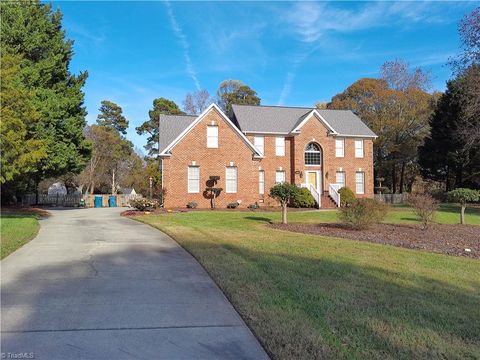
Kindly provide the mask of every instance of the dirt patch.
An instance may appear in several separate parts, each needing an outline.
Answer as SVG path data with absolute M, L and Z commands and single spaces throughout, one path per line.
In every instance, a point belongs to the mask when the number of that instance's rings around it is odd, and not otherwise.
M 366 230 L 356 230 L 344 227 L 340 224 L 269 224 L 268 226 L 273 228 L 295 232 L 318 235 L 329 236 L 396 246 L 413 249 L 419 249 L 439 253 L 457 256 L 462 256 L 480 259 L 480 227 L 472 225 L 442 225 L 438 224 L 432 225 L 427 229 L 423 230 L 417 225 L 405 225 L 381 224 L 375 225 Z

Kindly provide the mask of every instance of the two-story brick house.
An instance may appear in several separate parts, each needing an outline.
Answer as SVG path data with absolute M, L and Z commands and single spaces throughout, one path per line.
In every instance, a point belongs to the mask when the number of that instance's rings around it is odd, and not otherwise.
M 165 207 L 182 207 L 191 201 L 197 202 L 200 208 L 210 207 L 210 201 L 205 191 L 210 176 L 220 176 L 218 186 L 224 189 L 217 200 L 217 207 L 223 207 L 232 202 L 238 201 L 243 207 L 258 202 L 260 206 L 275 203 L 268 195 L 270 188 L 279 182 L 287 181 L 309 189 L 320 207 L 328 207 L 338 201 L 338 189 L 343 186 L 351 188 L 358 197 L 373 197 L 373 141 L 376 136 L 352 111 L 336 110 L 321 110 L 309 108 L 273 106 L 255 106 L 233 105 L 233 121 L 229 118 L 213 103 L 200 116 L 177 116 L 161 115 L 159 126 L 159 147 L 162 175 L 162 185 L 166 192 Z

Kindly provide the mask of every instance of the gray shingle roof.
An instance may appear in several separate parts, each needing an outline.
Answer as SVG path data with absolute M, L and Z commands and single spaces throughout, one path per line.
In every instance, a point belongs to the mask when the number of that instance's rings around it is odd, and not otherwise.
M 159 124 L 159 147 L 160 153 L 182 133 L 198 116 L 180 115 L 160 115 Z
M 244 132 L 270 132 L 289 133 L 299 125 L 315 108 L 294 107 L 268 106 L 233 105 L 233 111 L 237 122 L 240 128 Z M 359 117 L 349 110 L 317 110 L 318 112 L 333 129 L 338 133 L 343 135 L 376 136 L 363 122 Z

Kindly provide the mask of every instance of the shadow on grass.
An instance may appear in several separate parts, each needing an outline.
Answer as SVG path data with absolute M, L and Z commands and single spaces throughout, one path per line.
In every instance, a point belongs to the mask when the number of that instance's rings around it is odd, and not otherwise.
M 407 271 L 391 271 L 369 265 L 359 265 L 329 258 L 315 258 L 248 249 L 244 246 L 190 240 L 180 241 L 190 253 L 199 259 L 235 306 L 269 352 L 275 358 L 427 358 L 474 358 L 480 349 L 480 286 L 475 276 L 464 288 Z M 102 307 L 89 306 L 73 300 L 83 292 L 89 292 L 89 299 L 93 304 L 108 301 L 110 293 L 121 292 L 125 286 L 124 280 L 154 276 L 147 267 L 142 271 L 142 265 L 158 261 L 158 256 L 178 256 L 178 252 L 165 248 L 155 252 L 148 251 L 139 243 L 121 251 L 113 251 L 93 256 L 88 260 L 42 266 L 35 264 L 16 273 L 15 281 L 2 282 L 2 307 L 16 305 L 33 310 L 16 320 L 8 319 L 8 330 L 21 331 L 2 335 L 2 350 L 12 352 L 26 351 L 21 346 L 22 330 L 31 329 L 44 330 L 62 323 L 87 328 L 102 326 L 108 328 L 112 319 L 123 318 L 124 312 L 135 311 L 137 316 L 148 318 L 141 307 L 133 309 L 130 300 L 150 296 L 162 296 L 161 283 L 153 282 L 150 289 L 135 288 L 134 282 L 127 282 L 133 286 L 129 297 L 116 299 L 121 306 L 112 307 L 106 320 Z M 179 279 L 178 286 L 198 286 L 194 278 L 186 279 L 183 267 L 168 270 L 172 281 Z M 109 276 L 113 268 L 116 274 L 107 288 L 97 287 L 95 279 Z M 55 343 L 56 332 L 43 332 L 43 341 Z M 72 348 L 70 355 L 81 355 L 83 351 Z M 255 221 L 266 221 L 271 219 L 253 217 Z M 141 351 L 142 341 L 135 343 Z M 48 311 L 41 310 L 48 305 Z
M 258 216 L 246 216 L 245 219 L 250 220 L 261 222 L 272 223 L 272 219 L 270 218 Z

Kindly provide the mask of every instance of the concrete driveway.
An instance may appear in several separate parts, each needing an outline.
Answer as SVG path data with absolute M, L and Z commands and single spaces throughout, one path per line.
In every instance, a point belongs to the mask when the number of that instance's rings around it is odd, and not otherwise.
M 40 359 L 116 359 L 266 359 L 267 355 L 223 294 L 195 259 L 168 236 L 148 226 L 119 216 L 121 209 L 92 209 L 52 210 L 53 216 L 41 221 L 41 230 L 37 237 L 1 262 L 1 344 L 2 358 L 21 353 Z

